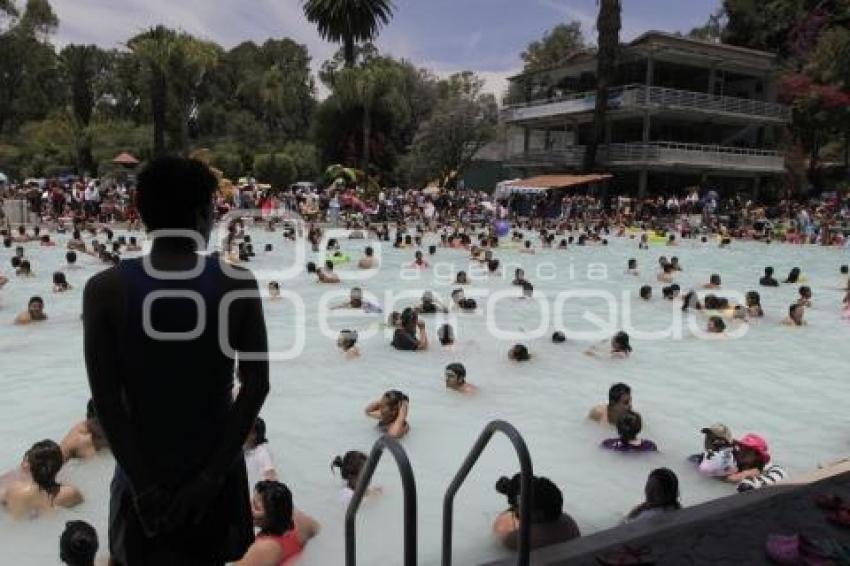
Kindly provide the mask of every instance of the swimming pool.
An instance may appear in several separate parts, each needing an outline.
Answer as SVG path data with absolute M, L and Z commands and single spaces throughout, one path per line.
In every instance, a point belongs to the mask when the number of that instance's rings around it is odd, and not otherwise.
M 264 303 L 271 348 L 282 352 L 303 346 L 297 358 L 271 363 L 272 390 L 262 412 L 280 477 L 293 489 L 296 505 L 322 522 L 323 531 L 307 548 L 302 565 L 342 564 L 344 506 L 339 500 L 340 481 L 328 468 L 333 457 L 353 448 L 367 452 L 377 436 L 374 424 L 362 414 L 364 406 L 388 388 L 399 388 L 411 397 L 410 432 L 403 442 L 413 464 L 419 495 L 419 551 L 421 564 L 439 563 L 442 495 L 484 425 L 495 417 L 514 423 L 529 444 L 536 474 L 550 477 L 564 492 L 565 510 L 576 518 L 584 534 L 614 526 L 642 497 L 646 474 L 663 465 L 678 473 L 685 506 L 732 493 L 735 488 L 700 477 L 684 460 L 702 447 L 699 429 L 720 420 L 737 435 L 757 431 L 769 440 L 774 459 L 795 475 L 847 453 L 848 345 L 850 322 L 840 319 L 843 280 L 837 267 L 850 261 L 847 250 L 734 242 L 730 250 L 689 240 L 677 248 L 657 247 L 639 251 L 635 240 L 613 238 L 610 245 L 543 250 L 532 256 L 505 249 L 495 253 L 509 273 L 472 282 L 465 294 L 478 297 L 480 315 L 458 314 L 455 322 L 458 343 L 454 350 L 441 349 L 436 342 L 436 318 L 426 318 L 432 345 L 427 353 L 396 352 L 379 326 L 384 316 L 337 312 L 329 319 L 318 316 L 320 302 L 340 303 L 352 285 L 360 285 L 384 304 L 404 291 L 395 309 L 412 304 L 424 289 L 431 289 L 448 301 L 454 272 L 464 269 L 474 275 L 463 251 L 439 249 L 428 271 L 402 269 L 412 260 L 413 250 L 381 249 L 383 267 L 374 277 L 353 283 L 339 265 L 343 286 L 318 285 L 305 272 L 286 280 L 280 272 L 316 257 L 300 254 L 280 234 L 252 230 L 256 255 L 251 265 L 264 287 L 271 276 L 280 281 L 284 300 Z M 0 467 L 15 467 L 25 449 L 40 438 L 60 439 L 83 415 L 88 397 L 79 316 L 83 283 L 103 266 L 88 256 L 80 257 L 80 269 L 65 271 L 74 290 L 58 296 L 50 292 L 51 271 L 64 262 L 64 235 L 55 249 L 26 246 L 37 278 L 12 280 L 0 293 Z M 704 284 L 712 273 L 722 274 L 724 291 L 759 290 L 767 315 L 739 339 L 701 340 L 685 332 L 682 339 L 640 337 L 639 333 L 687 327 L 689 321 L 675 322 L 679 304 L 662 301 L 656 275 L 657 258 L 661 255 L 678 255 L 685 271 L 676 279 L 684 290 Z M 61 477 L 81 487 L 87 499 L 81 507 L 31 522 L 14 523 L 0 515 L 0 557 L 3 563 L 43 565 L 57 562 L 58 536 L 66 519 L 83 518 L 97 527 L 105 550 L 110 456 L 83 463 L 72 462 Z M 490 536 L 491 522 L 507 505 L 493 487 L 497 477 L 519 471 L 511 446 L 498 436 L 461 489 L 455 504 L 455 563 L 469 564 L 506 556 Z M 361 564 L 400 564 L 402 553 L 402 494 L 394 463 L 386 454 L 374 479 L 385 494 L 365 500 L 358 517 L 358 550 Z M 659 443 L 660 454 L 626 457 L 602 452 L 596 445 L 614 431 L 585 421 L 590 406 L 605 400 L 609 385 L 620 380 L 632 385 L 635 408 L 644 416 L 644 436 Z M 606 292 L 617 300 L 613 327 L 623 327 L 623 293 L 630 297 L 633 355 L 624 362 L 583 356 L 589 342 L 574 339 L 600 322 L 582 318 L 585 313 L 609 319 Z M 778 324 L 797 293 L 797 284 L 758 289 L 757 282 L 765 265 L 774 265 L 779 280 L 794 266 L 801 267 L 815 293 L 806 328 L 792 329 Z M 470 398 L 445 391 L 442 369 L 455 360 L 465 363 L 468 380 L 482 389 Z M 48 323 L 26 327 L 11 326 L 13 317 L 35 293 L 45 297 Z M 361 359 L 345 360 L 335 348 L 335 330 L 347 327 L 361 330 Z M 515 265 L 523 265 L 539 300 L 522 301 L 510 283 Z M 507 349 L 520 340 L 530 346 L 532 361 L 519 365 L 506 361 Z M 569 342 L 557 346 L 549 341 L 560 314 Z M 644 282 L 654 287 L 651 303 L 637 302 L 637 290 Z M 343 248 L 356 259 L 367 242 L 342 240 Z M 8 274 L 12 249 L 0 249 L 0 273 Z M 641 277 L 623 274 L 629 257 L 638 258 Z M 268 241 L 275 251 L 262 252 Z

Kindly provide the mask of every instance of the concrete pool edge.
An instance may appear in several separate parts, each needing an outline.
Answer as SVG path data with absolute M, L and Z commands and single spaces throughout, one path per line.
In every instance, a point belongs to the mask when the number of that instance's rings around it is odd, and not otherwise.
M 813 496 L 819 494 L 835 494 L 850 502 L 850 463 L 842 462 L 776 486 L 746 493 L 732 495 L 683 509 L 679 512 L 606 530 L 564 544 L 543 548 L 531 554 L 531 566 L 566 566 L 599 565 L 597 558 L 618 551 L 626 545 L 634 549 L 650 549 L 644 560 L 656 564 L 767 564 L 765 545 L 768 535 L 775 534 L 786 535 L 803 534 L 813 539 L 831 539 L 850 544 L 850 530 L 831 525 L 826 519 L 827 513 L 817 508 L 812 501 Z M 515 558 L 487 563 L 481 566 L 511 566 L 517 563 Z

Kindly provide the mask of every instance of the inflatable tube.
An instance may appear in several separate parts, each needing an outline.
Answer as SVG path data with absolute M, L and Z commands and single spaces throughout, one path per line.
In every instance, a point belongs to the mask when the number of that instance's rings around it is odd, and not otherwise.
M 351 257 L 347 254 L 343 254 L 339 255 L 332 255 L 327 258 L 327 260 L 332 262 L 334 265 L 347 263 L 351 261 Z

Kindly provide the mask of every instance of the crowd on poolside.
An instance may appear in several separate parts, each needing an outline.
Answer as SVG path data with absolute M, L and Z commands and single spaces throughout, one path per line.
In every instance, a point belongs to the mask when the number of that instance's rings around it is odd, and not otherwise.
M 419 192 L 387 191 L 374 212 L 387 221 L 371 222 L 359 211 L 346 213 L 339 194 L 317 195 L 289 192 L 280 206 L 300 209 L 312 198 L 329 223 L 346 223 L 352 240 L 372 236 L 413 252 L 411 267 L 428 268 L 428 258 L 443 249 L 459 250 L 492 273 L 500 271 L 499 248 L 510 242 L 518 253 L 537 253 L 543 250 L 607 244 L 609 237 L 633 238 L 638 248 L 648 247 L 649 239 L 662 237 L 672 252 L 683 237 L 697 239 L 706 245 L 729 246 L 738 233 L 719 222 L 722 205 L 687 202 L 685 207 L 701 207 L 706 223 L 698 229 L 679 224 L 677 232 L 630 231 L 625 209 L 608 209 L 591 196 L 563 200 L 561 214 L 548 218 L 543 214 L 517 223 L 499 238 L 499 218 L 510 217 L 513 203 L 491 204 L 467 193 L 444 192 L 434 198 Z M 88 191 L 61 203 L 51 192 L 45 200 L 54 206 L 40 209 L 44 227 L 6 227 L 2 233 L 4 250 L 14 248 L 13 277 L 0 276 L 0 287 L 14 284 L 14 277 L 37 277 L 25 251 L 32 246 L 57 247 L 56 234 L 64 234 L 67 271 L 76 269 L 78 254 L 87 254 L 107 267 L 117 264 L 123 254 L 142 251 L 135 236 L 114 236 L 116 217 L 104 218 L 103 203 L 119 203 L 130 230 L 141 228 L 132 207 L 132 190 L 111 189 Z M 25 454 L 19 467 L 0 478 L 0 501 L 11 516 L 34 518 L 54 508 L 75 507 L 84 497 L 74 486 L 57 483 L 57 474 L 69 459 L 88 459 L 109 447 L 90 403 L 85 420 L 73 426 L 59 444 L 48 439 L 34 444 Z M 281 540 L 268 564 L 277 564 L 298 551 L 320 530 L 317 521 L 293 507 L 291 491 L 279 481 L 262 418 L 258 418 L 243 447 L 254 496 L 253 507 L 257 529 Z M 704 427 L 702 451 L 690 458 L 700 473 L 734 484 L 739 492 L 770 486 L 786 478 L 786 471 L 772 460 L 766 439 L 750 432 L 737 437 L 722 423 Z M 759 292 L 749 291 L 742 306 L 721 297 L 721 274 L 712 275 L 700 291 L 679 289 L 674 276 L 683 269 L 676 256 L 659 258 L 658 276 L 663 300 L 680 302 L 682 310 L 705 315 L 707 333 L 722 335 L 729 327 L 764 317 Z M 387 325 L 394 330 L 391 345 L 400 352 L 432 349 L 424 319 L 429 315 L 454 310 L 469 312 L 479 308 L 474 299 L 463 296 L 468 274 L 459 271 L 448 305 L 427 291 L 418 303 L 400 312 L 387 313 Z M 608 391 L 608 403 L 592 408 L 588 419 L 616 429 L 616 435 L 602 442 L 601 448 L 621 453 L 647 453 L 659 450 L 653 441 L 641 437 L 642 418 L 632 405 L 632 390 L 620 382 Z M 537 548 L 580 536 L 576 522 L 565 512 L 562 491 L 546 477 L 534 477 L 532 499 L 532 547 Z M 647 477 L 644 501 L 626 514 L 624 521 L 643 519 L 680 509 L 678 479 L 670 469 L 658 468 Z M 364 408 L 382 433 L 401 439 L 409 431 L 410 399 L 402 391 L 390 390 Z M 92 564 L 98 545 L 96 532 L 85 522 L 72 520 L 61 537 L 62 561 L 72 566 Z M 508 510 L 497 517 L 492 528 L 502 544 L 511 549 L 518 547 L 520 476 L 500 478 L 495 489 L 507 498 Z M 244 220 L 232 221 L 222 248 L 227 261 L 248 264 L 256 254 Z M 355 449 L 332 460 L 343 481 L 339 498 L 349 501 L 368 457 Z M 632 351 L 628 334 L 621 332 L 587 350 L 587 355 L 627 359 Z M 814 243 L 824 229 L 825 212 L 798 204 L 792 210 L 801 232 L 812 235 Z M 464 364 L 455 361 L 444 368 L 446 389 L 473 396 L 478 388 L 468 381 Z M 334 255 L 341 254 L 339 241 L 329 240 L 327 264 L 306 266 L 322 285 L 343 283 L 334 272 Z M 803 284 L 783 323 L 803 327 L 805 309 L 811 306 L 812 288 Z M 47 319 L 44 298 L 35 296 L 15 319 L 16 324 L 38 323 Z M 318 252 L 323 228 L 312 223 L 304 235 L 285 223 L 281 230 L 285 242 L 305 237 Z M 382 307 L 364 299 L 361 289 L 353 288 L 348 301 L 336 307 L 382 313 Z M 356 330 L 343 330 L 336 344 L 345 357 L 360 356 Z M 519 268 L 512 282 L 521 298 L 534 295 L 534 285 Z M 507 354 L 513 363 L 527 362 L 534 355 L 526 344 L 515 344 Z M 436 331 L 440 348 L 454 344 L 454 329 L 446 323 Z M 71 288 L 64 270 L 53 273 L 53 293 L 61 293 Z M 279 228 L 275 217 L 248 221 L 247 226 L 274 232 Z M 355 264 L 363 270 L 380 266 L 368 248 Z M 781 285 L 768 266 L 758 285 L 766 289 Z M 254 548 L 240 564 L 264 564 L 264 554 Z M 805 277 L 795 267 L 782 284 L 801 284 Z M 850 319 L 850 279 L 843 302 L 845 316 Z M 653 289 L 646 285 L 637 292 L 642 300 L 652 300 Z M 269 282 L 269 300 L 279 298 L 280 284 Z M 625 273 L 639 275 L 637 260 L 630 259 Z M 551 338 L 555 344 L 568 340 L 564 333 L 556 330 Z M 847 217 L 846 202 L 829 217 Z M 368 496 L 379 496 L 381 488 L 371 488 Z M 841 276 L 848 276 L 847 265 L 840 267 Z M 658 202 L 659 207 L 683 206 Z M 86 192 L 101 195 L 87 200 Z M 770 242 L 771 233 L 759 236 Z

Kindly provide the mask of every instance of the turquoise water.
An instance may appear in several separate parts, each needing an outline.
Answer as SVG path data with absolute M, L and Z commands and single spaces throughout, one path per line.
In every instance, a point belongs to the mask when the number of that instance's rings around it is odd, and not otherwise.
M 564 491 L 565 510 L 574 516 L 585 534 L 613 526 L 641 498 L 647 473 L 662 465 L 678 472 L 685 506 L 732 493 L 734 488 L 697 476 L 684 459 L 701 448 L 700 428 L 720 420 L 737 435 L 755 431 L 767 437 L 775 460 L 796 475 L 848 452 L 847 415 L 850 322 L 841 320 L 840 263 L 850 263 L 848 250 L 737 243 L 727 250 L 696 242 L 641 251 L 634 240 L 612 240 L 611 246 L 539 251 L 534 257 L 503 249 L 495 254 L 510 271 L 503 277 L 484 277 L 465 288 L 467 296 L 477 296 L 481 315 L 456 314 L 457 346 L 452 350 L 441 349 L 436 342 L 437 319 L 426 318 L 433 346 L 426 353 L 395 352 L 379 323 L 385 317 L 341 311 L 329 318 L 320 316 L 320 304 L 337 304 L 356 283 L 386 306 L 401 294 L 395 310 L 410 304 L 427 288 L 448 300 L 454 271 L 470 269 L 465 252 L 440 249 L 430 270 L 420 272 L 402 268 L 412 260 L 413 250 L 382 249 L 382 268 L 372 277 L 358 282 L 340 265 L 341 286 L 318 285 L 304 273 L 286 279 L 286 271 L 316 257 L 283 240 L 280 234 L 254 230 L 254 268 L 263 287 L 271 277 L 281 282 L 284 300 L 264 303 L 271 348 L 287 359 L 271 363 L 272 391 L 262 412 L 280 477 L 293 489 L 297 506 L 321 521 L 324 530 L 307 548 L 302 565 L 342 564 L 344 507 L 339 500 L 340 481 L 328 469 L 334 456 L 352 448 L 367 451 L 377 437 L 373 422 L 362 415 L 364 406 L 388 388 L 399 388 L 411 396 L 410 435 L 402 441 L 412 461 L 419 489 L 420 563 L 437 564 L 439 557 L 442 495 L 483 426 L 495 417 L 511 421 L 528 441 L 536 474 L 551 477 Z M 88 396 L 79 316 L 82 286 L 102 265 L 85 255 L 78 270 L 65 271 L 74 290 L 57 296 L 51 292 L 51 273 L 64 262 L 64 247 L 40 248 L 28 243 L 27 251 L 37 278 L 12 280 L 0 293 L 0 468 L 14 468 L 29 444 L 46 437 L 58 440 L 83 416 Z M 58 536 L 65 521 L 77 517 L 95 523 L 105 549 L 110 456 L 69 465 L 60 478 L 80 486 L 87 499 L 81 507 L 29 522 L 14 523 L 0 515 L 0 559 L 4 563 L 43 565 L 57 562 Z M 689 330 L 706 326 L 704 318 L 677 320 L 679 303 L 662 302 L 655 267 L 661 254 L 678 256 L 685 270 L 676 279 L 683 289 L 700 286 L 715 272 L 723 276 L 723 294 L 759 290 L 767 315 L 739 337 L 705 341 Z M 459 565 L 505 556 L 489 534 L 492 520 L 507 504 L 492 488 L 497 478 L 519 470 L 508 441 L 497 437 L 469 478 L 456 500 L 455 557 Z M 358 517 L 358 551 L 362 564 L 401 564 L 402 496 L 394 465 L 387 454 L 374 477 L 385 493 L 366 501 Z M 586 422 L 587 410 L 605 399 L 609 385 L 620 380 L 632 385 L 635 407 L 644 417 L 644 437 L 655 440 L 662 453 L 625 458 L 600 451 L 596 445 L 614 431 Z M 756 284 L 764 266 L 772 264 L 781 280 L 793 266 L 801 267 L 815 293 L 805 329 L 790 329 L 779 324 L 797 293 L 797 285 L 761 290 Z M 625 361 L 592 358 L 582 354 L 589 345 L 624 326 L 626 304 L 630 310 L 633 356 Z M 446 391 L 442 378 L 444 365 L 458 360 L 466 365 L 469 380 L 482 390 L 470 398 Z M 44 295 L 49 322 L 18 328 L 10 323 L 33 294 Z M 362 358 L 346 361 L 335 348 L 335 332 L 342 328 L 360 329 Z M 536 301 L 522 301 L 510 283 L 514 265 L 522 265 L 535 286 Z M 520 366 L 507 360 L 506 353 L 514 341 L 528 344 L 533 360 Z M 650 303 L 636 302 L 637 290 L 644 282 L 652 285 L 656 295 Z M 568 343 L 554 346 L 548 339 L 557 325 L 567 327 Z M 366 241 L 342 241 L 344 249 L 357 258 Z M 623 274 L 629 257 L 638 258 L 641 277 Z M 0 249 L 0 273 L 9 275 L 10 249 Z M 606 306 L 608 294 L 616 300 L 613 315 Z M 262 252 L 265 242 L 273 242 L 274 252 Z M 608 329 L 598 322 L 612 318 Z

